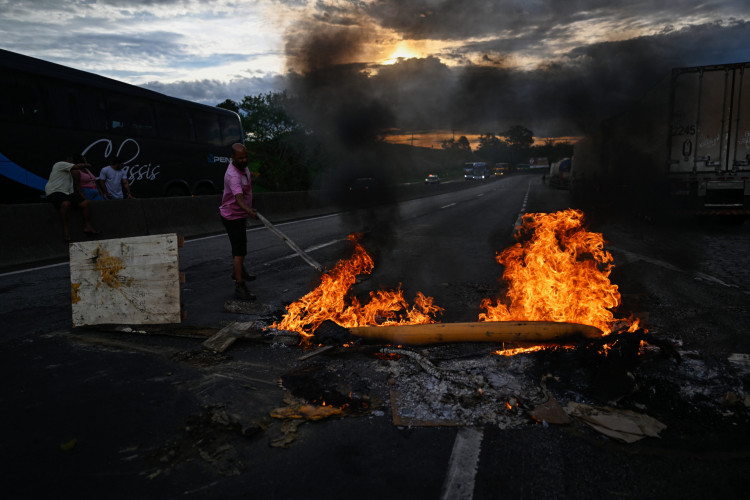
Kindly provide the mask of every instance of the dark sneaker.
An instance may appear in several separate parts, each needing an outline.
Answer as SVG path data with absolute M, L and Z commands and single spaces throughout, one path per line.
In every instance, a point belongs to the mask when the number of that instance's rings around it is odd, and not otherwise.
M 235 282 L 235 290 L 234 295 L 236 299 L 246 301 L 252 301 L 256 299 L 256 296 L 250 292 L 247 288 L 246 284 L 243 282 Z
M 242 271 L 242 275 L 243 281 L 252 281 L 256 279 L 256 276 L 254 275 L 249 274 L 245 268 L 243 267 Z M 234 271 L 232 271 L 231 275 L 233 280 L 235 278 L 234 275 Z

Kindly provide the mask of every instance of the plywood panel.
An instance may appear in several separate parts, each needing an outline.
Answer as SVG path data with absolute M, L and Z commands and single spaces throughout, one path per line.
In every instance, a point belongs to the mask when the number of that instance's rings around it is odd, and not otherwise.
M 159 324 L 180 322 L 180 298 L 178 252 L 178 238 L 176 234 L 163 234 L 128 238 L 71 243 L 70 248 L 70 265 L 73 326 L 102 324 Z

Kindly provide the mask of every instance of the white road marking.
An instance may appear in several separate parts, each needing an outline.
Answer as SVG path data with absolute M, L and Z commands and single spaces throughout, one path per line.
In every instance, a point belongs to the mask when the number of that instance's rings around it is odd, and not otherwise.
M 455 201 L 454 203 L 452 203 L 439 207 L 442 209 L 448 208 L 452 206 L 456 205 Z
M 37 270 L 41 270 L 53 268 L 61 266 L 69 266 L 69 261 L 59 263 L 42 266 L 14 271 L 4 273 L 0 274 L 0 277 L 10 276 L 12 275 L 24 273 Z
M 630 262 L 641 261 L 662 267 L 669 270 L 691 275 L 696 279 L 718 284 L 730 288 L 740 288 L 736 285 L 727 283 L 718 278 L 698 271 L 694 272 L 691 272 L 676 266 L 670 263 L 649 257 L 622 249 L 614 246 L 609 246 L 609 250 L 613 251 L 621 254 L 626 262 Z
M 277 227 L 285 226 L 299 223 L 306 222 L 328 218 L 333 217 L 339 215 L 339 213 L 334 213 L 325 215 L 281 223 L 274 223 L 273 225 Z M 226 237 L 226 233 L 222 232 L 217 234 L 203 237 L 195 238 L 190 239 L 185 241 L 186 244 L 198 241 L 222 237 Z M 266 229 L 264 225 L 253 227 L 247 229 L 246 232 L 252 232 Z
M 514 228 L 518 229 L 521 225 L 523 216 L 526 212 L 526 208 L 528 200 L 531 184 L 531 179 L 528 184 L 526 193 L 523 200 L 518 216 L 514 224 Z
M 348 240 L 345 238 L 333 240 L 325 243 L 312 246 L 304 249 L 304 253 L 309 253 L 316 250 L 342 242 L 346 241 Z M 275 263 L 294 258 L 298 257 L 298 254 L 294 253 L 263 263 L 263 265 L 267 266 Z
M 39 270 L 49 269 L 62 266 L 69 266 L 69 261 L 60 262 L 60 263 L 34 267 L 20 270 L 3 273 L 0 273 L 0 278 L 2 277 L 31 272 Z M 276 226 L 283 226 L 323 219 L 333 217 L 339 215 L 339 213 L 334 213 L 325 215 L 292 221 L 274 224 Z M 198 238 L 186 239 L 185 244 L 216 238 L 226 238 L 226 233 L 223 232 L 218 234 Z M 257 231 L 265 229 L 263 225 L 251 228 L 247 228 L 247 232 Z
M 458 431 L 449 462 L 440 497 L 441 500 L 471 500 L 473 496 L 476 475 L 483 434 L 482 429 L 471 427 L 462 427 Z

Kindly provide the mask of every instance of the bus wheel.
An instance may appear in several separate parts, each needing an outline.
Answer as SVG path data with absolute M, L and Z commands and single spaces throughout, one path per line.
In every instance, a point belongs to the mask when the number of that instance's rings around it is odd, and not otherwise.
M 194 193 L 196 196 L 201 195 L 211 195 L 215 194 L 215 192 L 212 186 L 207 184 L 200 184 L 194 189 Z
M 169 197 L 186 196 L 191 196 L 187 189 L 181 186 L 177 185 L 173 185 L 168 188 L 165 193 L 165 196 Z

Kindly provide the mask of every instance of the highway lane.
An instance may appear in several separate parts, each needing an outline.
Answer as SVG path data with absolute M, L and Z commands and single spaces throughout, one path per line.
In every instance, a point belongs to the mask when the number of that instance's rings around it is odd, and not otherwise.
M 201 350 L 197 340 L 104 335 L 71 332 L 69 273 L 66 265 L 59 265 L 0 275 L 0 320 L 4 324 L 2 365 L 15 376 L 0 383 L 7 427 L 17 430 L 6 445 L 16 459 L 11 475 L 18 478 L 9 491 L 20 491 L 34 476 L 40 460 L 48 476 L 26 491 L 47 493 L 58 487 L 70 487 L 86 478 L 91 495 L 111 493 L 119 486 L 141 497 L 186 495 L 238 497 L 248 490 L 262 498 L 342 498 L 357 490 L 358 498 L 438 498 L 447 477 L 470 477 L 473 472 L 452 458 L 457 431 L 452 428 L 395 428 L 386 407 L 365 418 L 325 421 L 303 431 L 290 451 L 267 446 L 275 426 L 253 439 L 231 434 L 229 442 L 244 464 L 243 474 L 224 478 L 210 461 L 175 462 L 168 475 L 152 456 L 168 444 L 186 438 L 180 434 L 184 421 L 220 404 L 246 421 L 281 404 L 282 392 L 275 381 L 297 365 L 298 351 L 239 343 L 231 349 L 229 364 L 219 359 L 197 366 L 174 356 Z M 410 302 L 418 290 L 435 297 L 438 304 L 446 308 L 445 320 L 475 320 L 481 298 L 497 291 L 500 270 L 493 255 L 511 242 L 512 227 L 524 199 L 530 200 L 539 179 L 518 176 L 490 181 L 459 191 L 404 202 L 400 204 L 280 224 L 279 228 L 326 267 L 331 267 L 351 249 L 345 238 L 354 231 L 364 231 L 363 243 L 377 261 L 372 277 L 355 285 L 354 293 L 365 296 L 372 289 L 402 286 Z M 225 235 L 188 241 L 180 251 L 180 267 L 189 277 L 181 292 L 188 314 L 187 324 L 218 327 L 244 317 L 223 312 L 223 303 L 232 296 L 229 248 Z M 316 286 L 319 274 L 291 252 L 283 242 L 262 228 L 249 229 L 249 270 L 259 276 L 252 286 L 260 301 L 278 310 Z M 361 363 L 363 384 L 383 401 L 387 398 L 385 375 L 373 367 L 373 358 L 354 355 L 347 362 Z M 80 442 L 75 455 L 60 455 L 59 445 L 73 438 Z M 321 358 L 311 363 L 336 366 L 336 360 Z M 449 463 L 459 467 L 448 474 Z M 216 437 L 207 430 L 206 441 Z
M 223 357 L 203 353 L 200 340 L 71 330 L 68 266 L 59 265 L 0 275 L 0 359 L 6 375 L 0 379 L 0 423 L 7 431 L 3 446 L 10 459 L 4 474 L 9 498 L 46 498 L 65 493 L 83 498 L 477 498 L 524 498 L 705 497 L 717 492 L 728 499 L 747 489 L 747 424 L 728 420 L 725 407 L 713 421 L 691 411 L 681 414 L 671 408 L 692 405 L 663 383 L 652 387 L 659 392 L 644 400 L 646 411 L 669 425 L 663 437 L 632 446 L 615 443 L 577 425 L 566 427 L 531 425 L 515 428 L 396 427 L 392 421 L 387 364 L 364 350 L 334 350 L 301 362 L 299 348 L 236 342 Z M 377 263 L 372 277 L 356 284 L 352 292 L 364 298 L 370 290 L 401 285 L 409 301 L 420 290 L 446 309 L 443 321 L 473 321 L 482 298 L 496 295 L 502 287 L 495 253 L 512 243 L 512 228 L 520 213 L 567 209 L 569 193 L 544 186 L 538 176 L 515 176 L 477 184 L 466 189 L 387 206 L 279 224 L 280 228 L 324 266 L 331 267 L 351 250 L 345 236 L 358 230 Z M 690 362 L 707 349 L 717 353 L 704 367 L 713 367 L 729 353 L 747 353 L 747 229 L 703 230 L 656 228 L 640 224 L 625 226 L 612 222 L 602 232 L 616 250 L 615 282 L 650 315 L 650 323 L 695 350 Z M 225 313 L 222 304 L 232 296 L 229 247 L 224 235 L 188 241 L 179 255 L 189 281 L 181 289 L 190 325 L 219 326 L 255 317 Z M 320 275 L 290 251 L 284 243 L 262 228 L 249 228 L 249 269 L 259 276 L 252 285 L 260 300 L 278 312 L 316 285 Z M 374 411 L 364 416 L 307 423 L 297 429 L 288 448 L 270 446 L 283 435 L 281 423 L 267 418 L 270 410 L 283 405 L 291 374 L 311 384 L 369 395 Z M 435 349 L 435 362 L 473 356 L 493 346 L 461 345 Z M 581 377 L 573 366 L 551 368 L 556 375 Z M 667 377 L 680 368 L 665 360 L 662 376 Z M 696 255 L 699 259 L 673 259 L 674 255 Z M 693 375 L 674 384 L 697 383 Z M 735 386 L 717 389 L 722 395 Z M 409 367 L 404 358 L 395 365 Z
M 482 283 L 491 287 L 500 271 L 494 259 L 495 253 L 511 243 L 512 227 L 530 184 L 539 180 L 535 177 L 512 177 L 485 182 L 467 189 L 366 210 L 346 212 L 281 224 L 277 227 L 326 268 L 332 268 L 340 258 L 348 257 L 351 247 L 346 236 L 356 232 L 363 233 L 362 244 L 375 260 L 375 269 L 370 279 L 352 291 L 366 294 L 372 284 L 392 289 L 401 283 L 408 298 L 420 291 L 449 301 L 455 298 L 446 293 L 447 283 Z M 187 282 L 183 288 L 182 299 L 188 312 L 188 324 L 215 325 L 226 319 L 221 306 L 232 295 L 231 260 L 228 241 L 224 235 L 188 241 L 180 253 L 180 266 L 187 276 Z M 317 282 L 319 273 L 300 258 L 276 236 L 262 227 L 248 229 L 248 247 L 247 268 L 258 277 L 250 286 L 260 302 L 277 309 L 307 293 Z M 450 312 L 466 313 L 466 306 L 462 305 Z
M 365 247 L 376 257 L 376 269 L 372 279 L 392 287 L 401 282 L 409 291 L 419 289 L 427 293 L 435 284 L 461 280 L 476 280 L 495 273 L 493 255 L 509 240 L 510 230 L 530 182 L 536 184 L 537 177 L 519 176 L 487 181 L 465 189 L 388 206 L 312 218 L 278 225 L 280 229 L 324 266 L 331 267 L 350 250 L 346 237 L 353 232 L 365 232 Z M 0 274 L 0 316 L 7 326 L 2 337 L 9 338 L 70 327 L 70 276 L 67 262 Z M 186 273 L 187 282 L 182 288 L 182 300 L 188 313 L 187 324 L 220 325 L 226 318 L 222 303 L 232 297 L 231 262 L 229 243 L 224 234 L 188 241 L 179 253 L 180 269 Z M 262 227 L 248 229 L 248 269 L 259 277 L 252 285 L 259 301 L 276 307 L 294 300 L 305 293 L 315 284 L 319 274 L 298 257 L 277 237 Z

